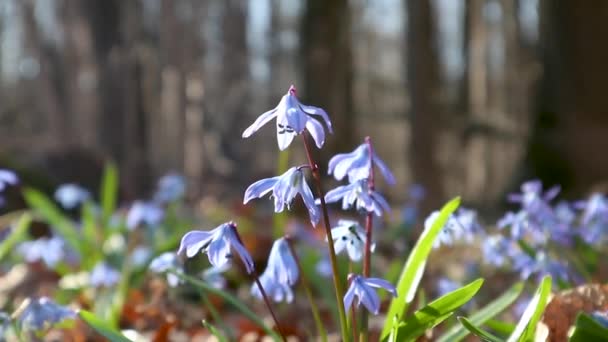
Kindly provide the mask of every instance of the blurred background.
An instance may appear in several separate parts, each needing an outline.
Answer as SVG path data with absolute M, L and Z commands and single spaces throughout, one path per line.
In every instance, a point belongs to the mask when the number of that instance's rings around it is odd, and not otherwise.
M 428 193 L 426 206 L 436 207 L 458 193 L 471 205 L 491 210 L 503 202 L 504 194 L 515 189 L 525 179 L 540 177 L 547 185 L 561 184 L 567 196 L 582 196 L 593 190 L 605 190 L 608 167 L 608 98 L 605 85 L 608 74 L 608 2 L 601 0 L 576 1 L 558 0 L 373 0 L 0 0 L 0 165 L 19 171 L 30 182 L 49 189 L 68 180 L 96 190 L 104 162 L 114 159 L 119 165 L 124 200 L 147 195 L 158 177 L 170 171 L 183 173 L 188 179 L 190 199 L 205 196 L 239 199 L 246 185 L 276 172 L 277 152 L 274 124 L 245 141 L 240 134 L 260 114 L 276 105 L 291 83 L 297 86 L 301 102 L 326 108 L 333 122 L 336 134 L 328 139 L 321 158 L 352 150 L 369 134 L 380 154 L 393 169 L 399 183 L 388 192 L 392 200 L 404 200 L 408 184 L 421 183 Z M 298 163 L 299 146 L 293 146 L 292 165 Z

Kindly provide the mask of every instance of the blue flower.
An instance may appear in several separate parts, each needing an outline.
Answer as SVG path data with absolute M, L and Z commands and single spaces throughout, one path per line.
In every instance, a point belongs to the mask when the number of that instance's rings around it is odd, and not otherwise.
M 0 191 L 3 191 L 7 186 L 12 185 L 16 185 L 18 182 L 18 178 L 16 174 L 12 171 L 4 169 L 0 169 Z
M 332 126 L 327 114 L 323 109 L 316 107 L 304 105 L 297 100 L 295 87 L 292 85 L 283 97 L 277 107 L 259 116 L 254 123 L 243 132 L 242 137 L 247 138 L 257 131 L 264 125 L 276 117 L 277 133 L 277 138 L 279 149 L 284 150 L 288 147 L 296 135 L 300 134 L 306 129 L 310 133 L 316 144 L 320 148 L 323 146 L 325 138 L 324 128 L 320 122 L 310 116 L 320 116 L 324 121 L 329 132 L 332 133 Z
M 93 269 L 90 274 L 89 282 L 91 286 L 98 287 L 110 287 L 118 283 L 120 279 L 121 275 L 119 271 L 102 261 L 97 264 Z
M 357 210 L 364 210 L 368 212 L 373 212 L 377 216 L 382 216 L 382 212 L 389 212 L 390 208 L 387 202 L 382 195 L 375 191 L 370 189 L 367 184 L 367 180 L 363 179 L 344 186 L 340 186 L 327 192 L 325 196 L 325 203 L 332 203 L 342 200 L 342 209 L 345 210 L 355 206 Z
M 332 229 L 332 236 L 334 245 L 335 253 L 338 254 L 346 250 L 350 259 L 355 262 L 360 261 L 363 255 L 366 241 L 366 234 L 364 230 L 357 221 L 347 220 L 339 220 L 337 226 Z M 376 244 L 372 244 L 371 249 L 373 251 Z
M 138 227 L 139 225 L 144 224 L 151 227 L 157 226 L 161 222 L 164 217 L 164 213 L 163 209 L 156 204 L 151 202 L 135 201 L 129 210 L 127 214 L 126 224 L 128 228 L 132 230 Z
M 458 289 L 463 285 L 455 281 L 445 277 L 440 277 L 436 285 L 436 289 L 440 297 L 454 291 Z
M 195 256 L 200 251 L 207 254 L 211 264 L 216 267 L 221 267 L 232 259 L 231 247 L 233 247 L 239 255 L 245 266 L 248 273 L 252 273 L 254 269 L 254 265 L 253 260 L 249 253 L 242 244 L 236 233 L 236 224 L 233 222 L 227 222 L 210 231 L 192 231 L 185 234 L 181 240 L 180 246 L 177 254 L 185 253 L 188 258 Z
M 158 182 L 157 189 L 154 195 L 154 200 L 159 203 L 168 203 L 176 201 L 184 197 L 186 190 L 186 181 L 183 176 L 175 173 L 171 173 L 162 177 Z
M 22 255 L 27 262 L 31 263 L 39 261 L 43 261 L 49 268 L 55 267 L 58 263 L 66 258 L 66 247 L 63 239 L 56 237 L 46 238 L 48 237 L 43 237 L 36 240 L 23 242 L 17 248 L 18 253 Z
M 608 199 L 603 195 L 599 193 L 594 193 L 587 201 L 583 201 L 576 203 L 576 209 L 583 209 L 582 220 L 583 225 L 587 225 L 594 221 L 598 220 L 604 222 L 604 223 L 608 222 Z
M 22 329 L 26 331 L 34 331 L 38 332 L 48 329 L 54 325 L 68 319 L 72 319 L 76 318 L 76 312 L 69 308 L 57 304 L 47 297 L 42 297 L 37 299 L 27 299 L 19 306 L 24 309 L 18 309 L 19 315 L 18 313 L 17 321 Z
M 91 198 L 91 193 L 84 188 L 76 184 L 68 183 L 70 184 L 64 184 L 58 187 L 54 195 L 55 199 L 59 202 L 62 207 L 66 209 L 72 209 Z
M 299 275 L 299 268 L 295 258 L 292 253 L 289 243 L 285 238 L 278 238 L 273 244 L 268 258 L 267 271 L 273 276 L 275 280 L 282 284 L 293 285 L 296 283 Z
M 179 261 L 176 253 L 170 252 L 166 252 L 153 259 L 150 263 L 149 268 L 151 272 L 158 273 L 164 273 L 172 269 L 178 271 L 182 271 L 182 266 Z M 180 278 L 176 275 L 172 273 L 167 273 L 166 276 L 169 286 L 173 287 L 177 286 L 180 282 Z
M 314 226 L 319 222 L 321 213 L 315 202 L 314 197 L 307 183 L 301 168 L 293 167 L 280 176 L 273 177 L 260 180 L 252 184 L 246 189 L 243 203 L 245 204 L 254 198 L 260 198 L 272 191 L 274 200 L 274 208 L 275 212 L 282 212 L 285 206 L 289 207 L 291 203 L 298 193 L 301 195 L 303 201 L 309 212 L 310 220 Z
M 521 204 L 522 208 L 532 214 L 541 216 L 550 215 L 552 211 L 548 202 L 556 197 L 560 190 L 559 186 L 552 187 L 543 194 L 542 189 L 542 184 L 539 180 L 534 180 L 523 183 L 521 187 L 521 193 L 508 195 L 509 201 Z
M 350 274 L 349 276 L 350 286 L 344 297 L 344 305 L 347 312 L 353 303 L 355 295 L 358 299 L 357 306 L 359 306 L 362 302 L 368 311 L 376 315 L 379 313 L 380 305 L 380 299 L 374 288 L 382 288 L 391 293 L 393 297 L 397 297 L 396 288 L 389 282 L 383 279 L 377 278 L 366 278 L 362 276 Z
M 347 175 L 350 183 L 351 183 L 361 179 L 368 179 L 371 167 L 370 158 L 370 151 L 369 144 L 363 143 L 353 151 L 349 153 L 338 154 L 330 159 L 328 167 L 328 174 L 333 174 L 337 180 L 341 180 Z M 375 165 L 390 185 L 394 185 L 396 182 L 393 175 L 385 163 L 374 153 L 372 158 Z
M 515 243 L 511 240 L 505 238 L 501 235 L 492 235 L 483 239 L 481 247 L 482 251 L 483 258 L 485 263 L 493 265 L 498 267 L 503 266 L 508 262 L 509 254 Z
M 143 266 L 149 259 L 152 255 L 152 251 L 149 247 L 141 245 L 134 248 L 129 257 L 129 259 L 132 265 L 137 266 Z
M 293 300 L 293 292 L 289 284 L 279 282 L 271 270 L 268 268 L 259 276 L 259 281 L 263 288 L 266 294 L 276 302 L 286 301 L 287 303 L 291 303 Z M 251 289 L 251 295 L 258 299 L 262 300 L 263 297 L 257 283 L 253 283 Z
M 532 256 L 522 251 L 513 256 L 513 269 L 520 273 L 521 279 L 527 279 L 532 275 L 536 274 L 540 278 L 545 275 L 549 274 L 555 279 L 559 279 L 567 281 L 571 278 L 567 266 L 556 260 L 549 257 L 545 251 L 539 250 Z
M 445 225 L 440 232 L 438 237 L 434 243 L 434 248 L 438 248 L 442 244 L 447 245 L 451 245 L 458 240 L 464 240 L 471 242 L 475 234 L 481 231 L 481 227 L 477 221 L 476 217 L 477 215 L 475 211 L 463 208 L 454 214 L 450 215 Z M 439 211 L 434 211 L 429 215 L 425 221 L 425 230 L 429 230 L 439 216 Z
M 203 281 L 207 283 L 213 287 L 220 289 L 226 287 L 226 279 L 221 275 L 229 269 L 231 265 L 227 263 L 219 267 L 211 266 L 213 267 L 208 268 L 202 273 L 202 277 Z

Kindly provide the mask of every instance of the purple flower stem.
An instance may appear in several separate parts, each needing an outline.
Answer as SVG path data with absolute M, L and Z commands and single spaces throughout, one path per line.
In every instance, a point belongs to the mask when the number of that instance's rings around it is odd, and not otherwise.
M 364 248 L 363 273 L 363 277 L 370 277 L 371 269 L 371 249 L 372 239 L 373 217 L 373 212 L 368 212 L 366 216 L 366 224 L 365 228 L 366 236 L 366 240 Z M 373 156 L 374 152 L 371 139 L 368 135 L 365 140 L 365 142 L 368 146 L 370 170 L 368 180 L 368 188 L 371 194 L 375 189 L 375 184 L 374 169 Z M 361 321 L 360 342 L 366 342 L 369 340 L 368 315 L 366 310 L 362 310 L 361 317 Z
M 312 155 L 312 150 L 307 140 L 306 133 L 303 133 L 302 137 L 308 161 L 311 168 L 311 172 L 315 181 L 317 191 L 320 199 L 326 233 L 327 237 L 329 253 L 331 263 L 333 279 L 335 290 L 339 316 L 342 337 L 344 341 L 350 341 L 346 316 L 343 299 L 344 293 L 339 276 L 337 260 L 333 242 L 333 239 L 327 206 L 325 200 L 325 194 L 322 188 L 321 175 L 318 166 L 314 161 Z

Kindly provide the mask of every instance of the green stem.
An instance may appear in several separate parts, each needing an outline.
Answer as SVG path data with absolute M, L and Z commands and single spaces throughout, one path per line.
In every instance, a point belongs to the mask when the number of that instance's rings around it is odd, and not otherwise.
M 277 329 L 282 338 L 282 340 L 286 342 L 287 340 L 279 322 L 272 308 L 271 302 L 270 301 L 261 283 L 257 274 L 254 269 L 253 274 L 254 280 L 261 294 L 264 299 L 266 305 L 275 323 Z
M 201 292 L 201 297 L 203 301 L 215 323 L 217 323 L 224 332 L 228 337 L 230 340 L 233 336 L 232 331 L 224 324 L 219 313 L 215 307 L 204 292 Z
M 336 255 L 333 243 L 333 240 L 327 206 L 324 198 L 325 194 L 322 188 L 321 177 L 318 166 L 312 159 L 312 151 L 307 140 L 306 134 L 303 132 L 302 137 L 311 172 L 315 181 L 317 192 L 319 196 L 323 213 L 324 224 L 327 236 L 329 255 L 331 263 L 333 278 L 340 323 L 342 337 L 344 341 L 350 341 L 347 323 L 346 314 L 343 301 L 344 293 L 340 279 Z

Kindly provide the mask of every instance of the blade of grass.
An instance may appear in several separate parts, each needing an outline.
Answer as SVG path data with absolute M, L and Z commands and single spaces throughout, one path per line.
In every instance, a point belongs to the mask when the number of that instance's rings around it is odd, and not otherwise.
M 458 319 L 465 329 L 466 329 L 474 335 L 480 338 L 481 340 L 489 342 L 504 342 L 504 341 L 497 337 L 477 327 L 464 317 L 458 317 Z
M 27 232 L 32 220 L 31 215 L 27 213 L 23 213 L 18 220 L 15 225 L 9 236 L 4 240 L 0 244 L 0 261 L 4 259 L 12 250 L 17 244 L 25 239 L 27 235 Z
M 460 203 L 460 198 L 456 197 L 443 206 L 437 219 L 429 229 L 425 229 L 412 250 L 403 268 L 397 287 L 397 292 L 399 296 L 391 301 L 381 336 L 382 341 L 389 335 L 393 325 L 394 316 L 399 321 L 413 299 L 425 269 L 426 261 L 431 251 L 436 238 L 452 213 L 457 209 Z
M 214 336 L 221 342 L 228 342 L 227 338 L 214 326 L 207 321 L 206 320 L 202 320 L 202 322 L 203 326 L 209 330 L 213 336 Z
M 542 280 L 534 296 L 526 308 L 514 331 L 506 342 L 522 342 L 529 341 L 533 339 L 537 323 L 540 319 L 543 312 L 548 301 L 549 296 L 551 292 L 551 287 L 552 281 L 551 276 L 545 276 Z
M 102 226 L 105 230 L 112 215 L 116 207 L 118 191 L 118 171 L 116 165 L 110 161 L 105 167 L 100 190 L 100 201 L 102 209 L 102 219 L 101 217 Z
M 82 309 L 79 313 L 80 318 L 88 325 L 93 329 L 106 338 L 111 342 L 132 342 L 119 332 L 110 326 L 105 322 L 90 312 L 83 310 Z

